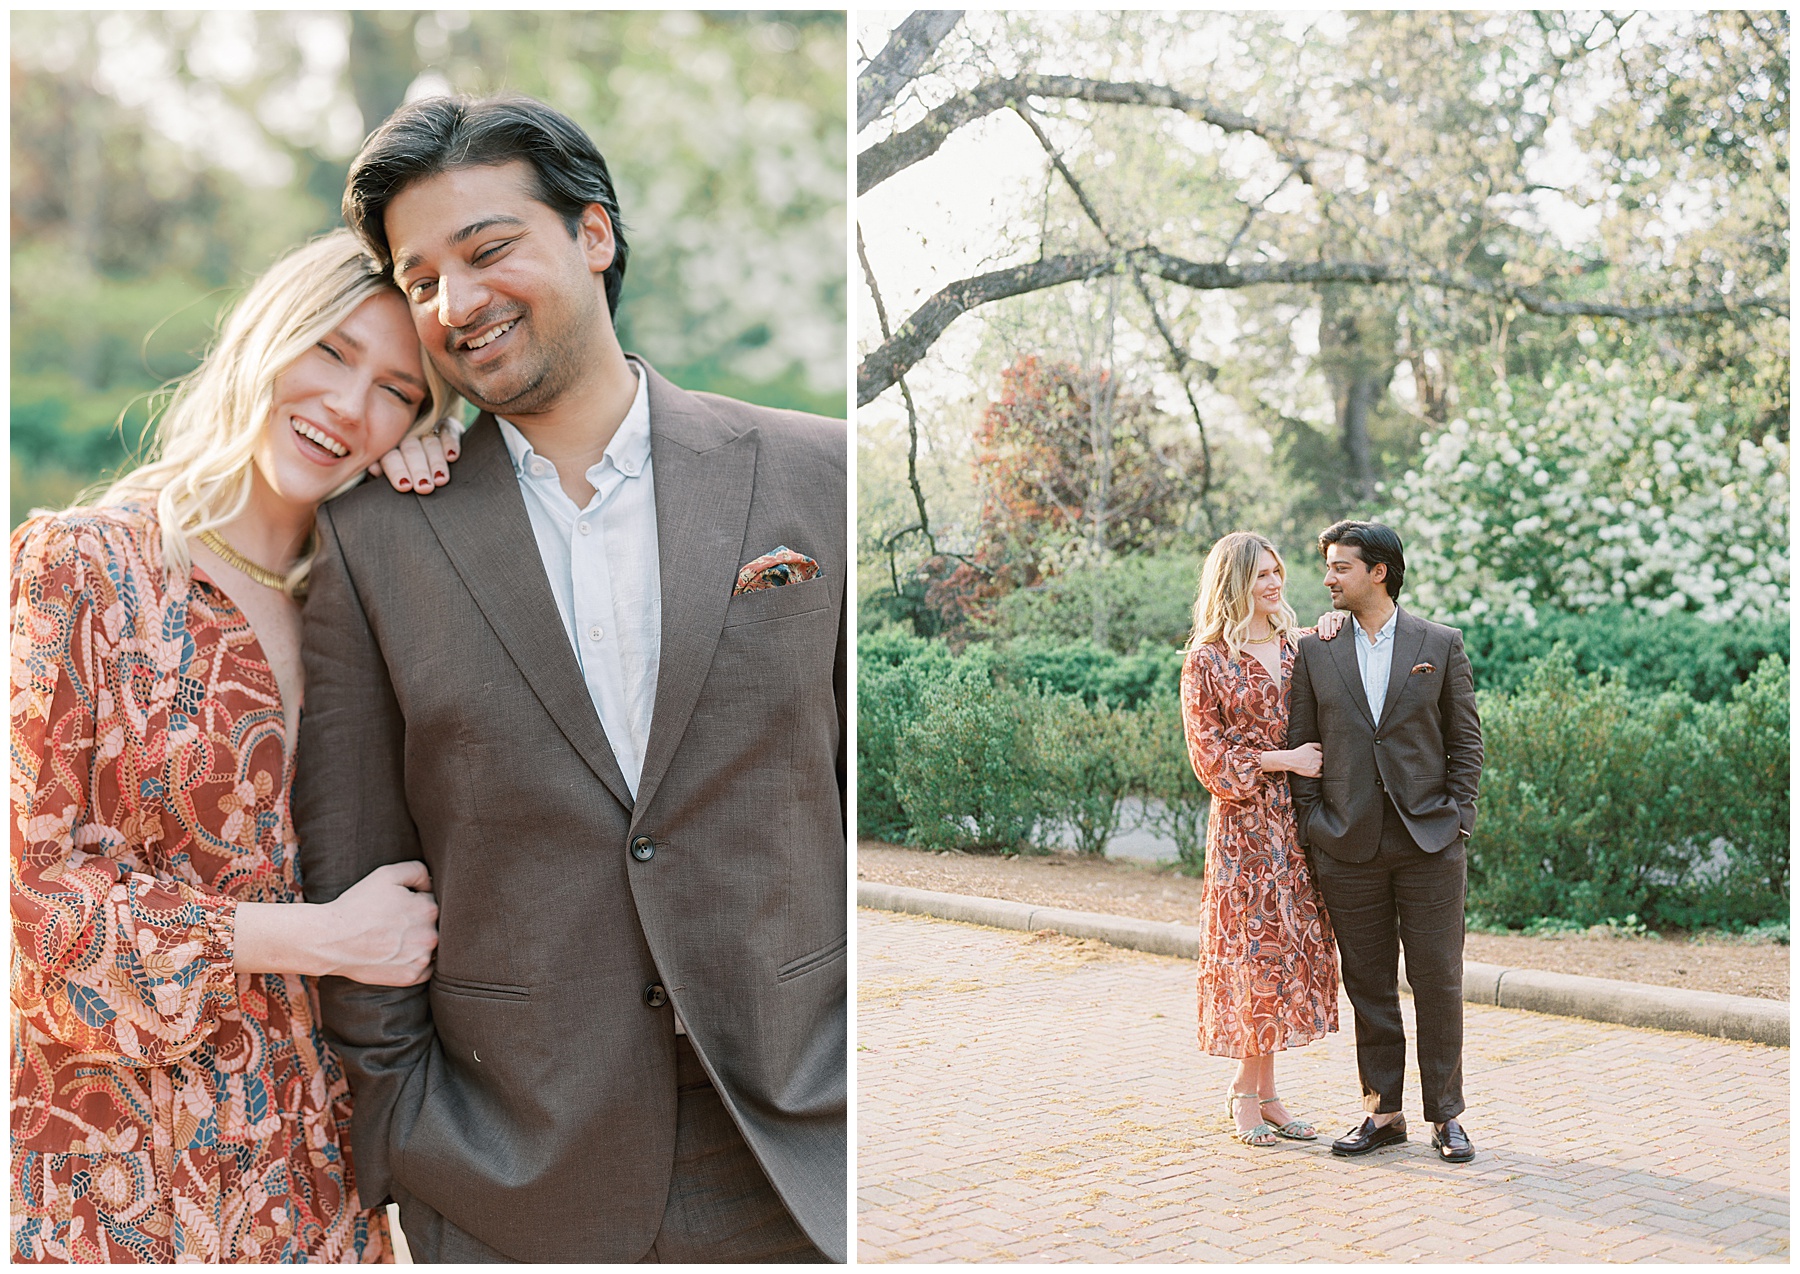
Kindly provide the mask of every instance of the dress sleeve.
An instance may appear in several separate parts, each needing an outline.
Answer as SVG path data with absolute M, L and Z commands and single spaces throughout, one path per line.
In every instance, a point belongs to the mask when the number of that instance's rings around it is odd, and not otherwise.
M 1183 718 L 1189 757 L 1199 781 L 1215 799 L 1233 801 L 1253 800 L 1265 776 L 1260 767 L 1260 749 L 1236 744 L 1228 739 L 1223 717 L 1223 697 L 1209 660 L 1198 650 L 1189 654 L 1181 679 Z
M 13 536 L 11 742 L 13 1000 L 27 1027 L 69 1047 L 134 1066 L 159 1066 L 189 1053 L 212 1033 L 223 1010 L 237 1002 L 233 950 L 236 901 L 173 879 L 146 874 L 111 856 L 156 823 L 154 809 L 142 810 L 136 793 L 119 793 L 115 808 L 97 809 L 96 794 L 105 789 L 128 735 L 118 697 L 124 590 L 148 591 L 144 578 L 131 579 L 130 556 L 95 524 L 34 520 Z

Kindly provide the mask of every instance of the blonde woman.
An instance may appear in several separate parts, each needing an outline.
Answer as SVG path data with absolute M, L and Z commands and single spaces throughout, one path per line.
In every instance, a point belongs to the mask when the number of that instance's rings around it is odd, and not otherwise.
M 454 398 L 423 356 L 402 297 L 342 230 L 297 249 L 267 271 L 230 315 L 213 350 L 160 414 L 154 459 L 119 480 L 94 505 L 30 519 L 12 537 L 13 1088 L 11 1209 L 13 1261 L 391 1261 L 385 1215 L 358 1200 L 349 1155 L 349 1095 L 340 1065 L 319 1028 L 315 977 L 333 974 L 376 985 L 413 986 L 430 976 L 437 911 L 423 863 L 383 866 L 328 905 L 302 903 L 289 801 L 302 690 L 297 597 L 305 590 L 316 507 L 376 465 L 418 491 L 447 478 L 445 449 L 429 434 Z
M 1286 773 L 1318 775 L 1322 760 L 1318 744 L 1287 750 L 1288 684 L 1297 642 L 1304 633 L 1284 597 L 1285 567 L 1276 546 L 1260 535 L 1239 531 L 1220 538 L 1205 560 L 1181 687 L 1184 724 L 1191 763 L 1213 799 L 1208 825 L 1199 972 L 1199 1039 L 1203 1051 L 1240 1060 L 1227 1100 L 1238 1140 L 1257 1147 L 1317 1138 L 1315 1126 L 1293 1117 L 1276 1095 L 1274 1053 L 1312 1042 L 1337 1029 L 1338 974 L 1330 922 L 1315 892 L 1298 840 Z M 1333 613 L 1320 619 L 1320 637 L 1334 635 L 1343 618 Z

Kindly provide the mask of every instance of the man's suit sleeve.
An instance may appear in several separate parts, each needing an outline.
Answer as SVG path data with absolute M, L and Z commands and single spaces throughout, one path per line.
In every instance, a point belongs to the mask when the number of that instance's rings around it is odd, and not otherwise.
M 839 720 L 839 739 L 836 770 L 840 796 L 840 809 L 846 835 L 848 831 L 848 780 L 847 765 L 848 733 L 847 729 L 849 704 L 847 623 L 849 608 L 847 598 L 840 606 L 840 629 L 834 669 L 834 689 Z
M 1446 754 L 1445 779 L 1447 789 L 1459 808 L 1463 834 L 1471 834 L 1474 826 L 1478 789 L 1484 753 L 1470 662 L 1466 654 L 1461 633 L 1453 631 L 1439 706 Z
M 1287 746 L 1291 750 L 1308 743 L 1322 742 L 1319 732 L 1316 695 L 1311 681 L 1307 645 L 1298 646 L 1291 675 L 1290 706 Z M 1321 784 L 1319 779 L 1289 772 L 1288 777 L 1296 819 L 1298 841 L 1304 848 L 1308 843 L 1308 827 L 1311 814 L 1321 800 Z
M 314 903 L 332 900 L 379 865 L 421 858 L 419 839 L 404 799 L 404 724 L 385 663 L 354 587 L 327 507 L 318 516 L 320 547 L 311 572 L 304 618 L 303 653 L 306 687 L 294 798 L 305 898 Z M 398 1131 L 409 1128 L 424 1095 L 425 1067 L 434 1039 L 426 984 L 405 988 L 374 987 L 334 976 L 319 980 L 324 1025 L 343 1062 L 355 1099 L 351 1138 L 356 1179 L 363 1207 L 375 1207 L 391 1194 L 390 1152 Z

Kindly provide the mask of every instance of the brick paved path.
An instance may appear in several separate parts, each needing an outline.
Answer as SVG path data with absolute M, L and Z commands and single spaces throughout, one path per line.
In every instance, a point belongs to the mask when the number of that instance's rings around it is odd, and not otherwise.
M 1289 1110 L 1320 1125 L 1321 1141 L 1252 1149 L 1230 1141 L 1223 1097 L 1235 1063 L 1197 1053 L 1192 963 L 1063 938 L 992 930 L 920 917 L 860 911 L 858 971 L 858 1257 L 864 1261 L 1306 1261 L 1786 1260 L 1789 1223 L 1788 1050 L 1467 1005 L 1464 1122 L 1479 1150 L 1473 1164 L 1438 1163 L 1417 1103 L 1417 1069 L 1409 1070 L 1406 1111 L 1413 1141 L 1359 1161 L 1332 1158 L 1327 1142 L 1359 1120 L 1350 1008 L 1342 1004 L 1343 1032 L 1280 1057 L 1276 1074 Z

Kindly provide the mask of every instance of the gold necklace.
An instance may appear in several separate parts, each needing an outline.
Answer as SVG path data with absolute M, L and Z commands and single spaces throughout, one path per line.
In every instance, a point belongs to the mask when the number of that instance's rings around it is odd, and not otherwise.
M 222 559 L 255 582 L 268 588 L 285 592 L 287 587 L 286 575 L 265 568 L 250 560 L 237 551 L 214 530 L 209 529 L 198 534 L 199 540 Z
M 1278 636 L 1272 625 L 1270 625 L 1270 631 L 1262 638 L 1251 638 L 1246 631 L 1245 639 L 1246 644 L 1263 644 L 1273 640 Z

